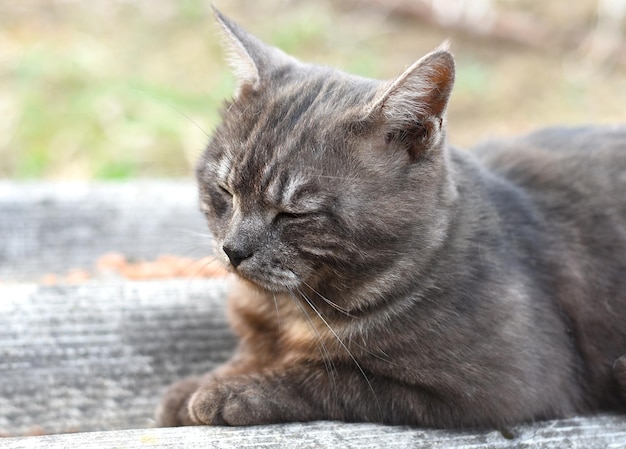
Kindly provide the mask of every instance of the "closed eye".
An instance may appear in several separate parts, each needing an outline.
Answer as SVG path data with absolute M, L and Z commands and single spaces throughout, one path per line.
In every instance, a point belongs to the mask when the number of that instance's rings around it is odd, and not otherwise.
M 289 219 L 294 220 L 292 219 L 302 218 L 305 214 L 300 213 L 286 212 L 281 212 L 276 215 L 275 219 L 278 220 L 284 220 Z
M 206 192 L 208 201 L 204 202 L 204 206 L 201 210 L 206 214 L 210 213 L 212 210 L 217 217 L 223 217 L 232 207 L 233 201 L 233 197 L 229 190 L 225 188 L 220 184 L 215 184 L 212 188 L 208 188 Z
M 311 210 L 307 211 L 295 212 L 286 211 L 282 211 L 277 213 L 274 218 L 274 222 L 302 222 L 310 220 L 316 217 L 327 216 L 331 216 L 328 212 L 321 210 Z
M 221 192 L 227 196 L 232 197 L 233 195 L 231 191 L 227 188 L 222 185 L 223 184 L 218 184 L 218 186 Z

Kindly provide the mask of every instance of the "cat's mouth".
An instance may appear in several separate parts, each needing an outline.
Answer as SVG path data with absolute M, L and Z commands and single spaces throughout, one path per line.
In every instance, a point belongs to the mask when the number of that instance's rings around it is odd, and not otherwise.
M 254 285 L 264 290 L 274 293 L 286 293 L 300 288 L 302 283 L 297 274 L 290 270 L 286 270 L 277 268 L 269 269 L 254 269 L 243 264 L 235 268 L 230 265 L 230 268 L 237 276 Z
M 240 278 L 264 290 L 274 293 L 287 293 L 301 288 L 304 279 L 292 268 L 285 266 L 284 261 L 279 258 L 257 254 L 250 254 L 245 257 L 234 254 L 233 251 L 226 251 L 223 245 L 219 245 L 221 258 L 222 262 L 228 270 Z

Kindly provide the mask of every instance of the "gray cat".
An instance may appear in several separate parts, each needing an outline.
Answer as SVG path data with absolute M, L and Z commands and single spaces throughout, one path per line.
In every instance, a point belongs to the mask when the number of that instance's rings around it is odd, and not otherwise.
M 444 46 L 425 56 L 391 82 L 375 81 L 300 62 L 254 38 L 217 12 L 238 80 L 236 98 L 225 106 L 222 122 L 196 167 L 202 206 L 219 255 L 240 282 L 229 303 L 231 323 L 242 340 L 232 360 L 201 378 L 187 379 L 170 387 L 157 415 L 161 425 L 243 425 L 316 420 L 366 421 L 441 427 L 493 426 L 609 410 L 624 410 L 626 390 L 626 127 L 547 129 L 518 139 L 487 143 L 468 153 L 446 144 L 445 114 L 455 75 L 454 59 Z

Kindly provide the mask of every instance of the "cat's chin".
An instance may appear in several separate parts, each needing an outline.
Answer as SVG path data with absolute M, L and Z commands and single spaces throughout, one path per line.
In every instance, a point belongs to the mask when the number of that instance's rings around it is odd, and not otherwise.
M 279 281 L 264 279 L 252 278 L 238 272 L 235 272 L 237 279 L 238 279 L 254 289 L 276 294 L 290 293 L 301 288 L 301 284 L 299 281 L 290 279 L 282 279 Z

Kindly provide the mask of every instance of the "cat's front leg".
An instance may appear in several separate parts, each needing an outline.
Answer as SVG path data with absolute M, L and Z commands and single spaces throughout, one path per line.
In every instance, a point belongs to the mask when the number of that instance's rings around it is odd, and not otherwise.
M 430 425 L 447 425 L 451 422 L 463 422 L 464 417 L 471 416 L 467 409 L 457 402 L 446 403 L 422 389 L 405 383 L 398 383 L 387 377 L 378 377 L 358 367 L 340 366 L 342 362 L 328 361 L 326 365 L 311 362 L 279 368 L 257 367 L 246 370 L 233 370 L 228 364 L 200 379 L 188 379 L 170 387 L 161 406 L 157 422 L 163 426 L 190 425 L 222 425 L 243 426 L 290 422 L 303 422 L 321 420 L 338 420 L 352 422 L 377 422 L 391 424 Z

